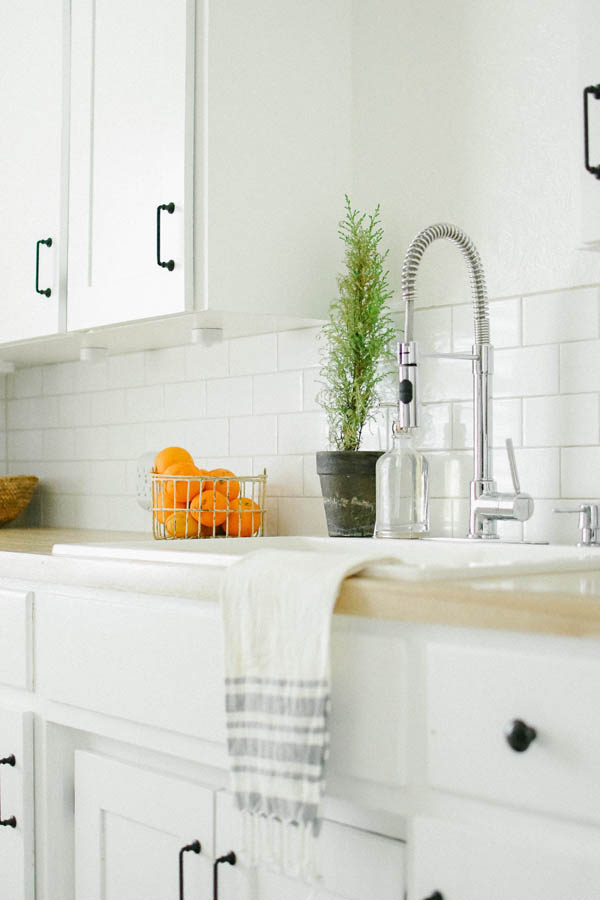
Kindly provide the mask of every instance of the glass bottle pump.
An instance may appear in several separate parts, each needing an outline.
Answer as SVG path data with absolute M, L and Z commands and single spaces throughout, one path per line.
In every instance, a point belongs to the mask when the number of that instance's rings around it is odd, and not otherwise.
M 376 515 L 375 538 L 419 538 L 429 533 L 428 493 L 428 461 L 414 446 L 414 429 L 401 429 L 399 421 L 394 421 L 392 429 L 392 448 L 378 459 L 376 470 Z

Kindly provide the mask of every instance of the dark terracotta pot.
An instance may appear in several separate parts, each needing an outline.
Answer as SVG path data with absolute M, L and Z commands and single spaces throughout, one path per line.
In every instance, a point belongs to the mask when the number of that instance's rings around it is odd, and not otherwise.
M 376 512 L 376 495 L 375 468 L 378 459 L 384 451 L 321 451 L 316 454 L 317 466 L 324 502 L 329 536 L 334 537 L 373 537 Z

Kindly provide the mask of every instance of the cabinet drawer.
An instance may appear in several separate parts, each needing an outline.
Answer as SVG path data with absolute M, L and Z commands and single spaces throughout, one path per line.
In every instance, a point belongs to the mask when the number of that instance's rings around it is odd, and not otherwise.
M 145 724 L 212 741 L 225 742 L 224 714 L 222 630 L 217 603 L 213 609 L 169 600 L 161 602 L 149 597 L 126 596 L 122 601 L 99 596 L 97 600 L 43 593 L 36 597 L 36 685 L 39 693 L 56 701 Z
M 319 851 L 320 869 L 323 880 L 318 892 L 319 900 L 364 900 L 371 897 L 380 900 L 403 900 L 405 887 L 405 844 L 401 841 L 356 828 L 325 820 L 321 831 Z M 249 870 L 239 858 L 235 867 L 223 866 L 219 874 L 219 897 L 223 900 L 286 900 L 306 900 L 307 886 L 265 869 Z M 217 826 L 216 855 L 220 856 L 232 850 L 240 855 L 242 845 L 240 816 L 233 804 L 232 796 L 227 792 L 217 794 Z
M 408 900 L 425 900 L 438 891 L 444 900 L 549 900 L 597 900 L 600 880 L 600 862 L 597 846 L 583 845 L 577 837 L 571 841 L 552 839 L 546 830 L 537 835 L 515 835 L 511 827 L 493 828 L 483 823 L 465 826 L 440 820 L 422 818 L 414 820 L 409 840 L 412 848 L 411 883 Z
M 0 589 L 0 682 L 28 689 L 31 688 L 31 649 L 32 593 Z
M 428 684 L 428 772 L 430 784 L 452 791 L 487 798 L 510 805 L 600 822 L 600 660 L 489 649 L 460 648 L 433 644 L 427 650 Z M 506 725 L 517 718 L 536 729 L 537 736 L 525 752 L 517 752 L 510 747 L 504 735 Z
M 5 826 L 0 828 L 0 895 L 11 900 L 34 900 L 34 833 L 33 782 L 33 722 L 31 713 L 0 707 L 0 760 L 14 756 L 14 765 L 0 764 L 0 817 L 3 821 L 16 819 L 15 827 Z

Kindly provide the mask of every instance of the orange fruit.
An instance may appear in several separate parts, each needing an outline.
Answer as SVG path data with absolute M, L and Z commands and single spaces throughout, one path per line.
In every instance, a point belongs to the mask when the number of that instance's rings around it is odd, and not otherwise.
M 158 481 L 152 483 L 152 496 L 153 516 L 155 521 L 164 525 L 166 519 L 177 509 L 185 509 L 187 505 L 185 501 L 175 503 L 172 495 L 168 500 L 165 496 L 163 482 Z
M 167 447 L 160 451 L 156 456 L 154 462 L 154 471 L 159 474 L 163 474 L 167 468 L 176 463 L 193 463 L 193 459 L 190 453 L 186 450 L 180 447 Z
M 165 506 L 174 506 L 173 502 L 174 496 L 178 503 L 187 503 L 201 491 L 201 481 L 187 481 L 187 477 L 201 474 L 200 470 L 192 463 L 175 463 L 167 468 L 163 474 L 165 476 L 183 477 L 181 481 L 168 480 L 162 481 L 163 491 L 166 503 Z
M 188 511 L 178 511 L 171 514 L 166 518 L 165 525 L 165 533 L 171 537 L 182 538 L 198 537 L 199 531 L 199 527 L 198 523 L 191 515 Z
M 228 502 L 226 497 L 218 491 L 206 490 L 199 495 L 195 496 L 190 505 L 190 514 L 204 526 L 210 527 L 223 525 L 227 517 L 227 512 Z
M 230 511 L 227 516 L 227 535 L 234 537 L 249 537 L 254 535 L 259 530 L 261 523 L 261 518 L 260 507 L 255 502 L 248 498 L 242 497 L 230 501 L 229 506 Z
M 240 486 L 238 481 L 234 480 L 226 480 L 226 478 L 236 478 L 232 471 L 222 468 L 216 468 L 207 473 L 211 476 L 223 476 L 215 481 L 210 480 L 205 483 L 203 490 L 211 490 L 213 487 L 219 492 L 228 497 L 230 501 L 237 498 L 240 493 Z

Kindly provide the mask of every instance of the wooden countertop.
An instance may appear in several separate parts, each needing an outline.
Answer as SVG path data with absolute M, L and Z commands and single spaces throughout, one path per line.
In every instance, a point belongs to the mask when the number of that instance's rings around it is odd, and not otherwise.
M 597 570 L 576 571 L 444 581 L 405 581 L 357 576 L 346 579 L 334 610 L 341 614 L 427 624 L 588 637 L 600 637 L 600 554 Z M 78 561 L 50 556 L 54 543 L 77 543 L 119 541 L 146 541 L 150 536 L 145 533 L 46 528 L 14 529 L 0 529 L 0 554 L 32 554 L 38 557 L 50 557 L 51 566 L 33 567 L 29 577 L 33 580 L 42 573 L 45 580 L 61 583 L 60 573 L 71 571 L 67 583 L 81 583 L 88 586 L 101 586 L 103 569 L 107 568 L 107 561 Z M 148 572 L 149 593 L 174 593 L 192 597 L 197 596 L 198 586 L 187 574 L 174 581 L 173 569 L 186 567 L 112 561 L 111 587 L 118 583 L 124 591 L 136 582 L 139 591 L 146 590 L 143 572 Z M 7 556 L 0 575 L 22 579 L 28 570 L 13 556 L 14 576 Z M 214 573 L 210 579 L 204 578 L 205 598 L 209 588 L 214 593 L 218 575 Z M 168 590 L 159 583 L 163 570 Z

